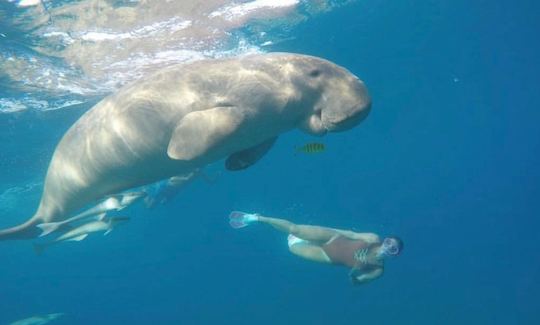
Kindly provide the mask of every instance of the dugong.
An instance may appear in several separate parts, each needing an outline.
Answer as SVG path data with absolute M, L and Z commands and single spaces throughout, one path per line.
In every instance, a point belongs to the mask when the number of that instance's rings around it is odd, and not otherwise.
M 363 82 L 344 68 L 321 58 L 293 53 L 250 54 L 242 57 L 202 61 L 168 67 L 123 88 L 99 102 L 70 127 L 56 147 L 47 172 L 40 204 L 33 217 L 21 225 L 0 231 L 0 240 L 33 238 L 40 234 L 37 224 L 63 221 L 82 208 L 98 200 L 123 191 L 177 175 L 186 174 L 215 161 L 228 157 L 227 164 L 233 170 L 245 169 L 261 158 L 280 134 L 296 128 L 313 135 L 321 136 L 329 132 L 338 132 L 352 128 L 367 116 L 371 107 L 371 99 Z

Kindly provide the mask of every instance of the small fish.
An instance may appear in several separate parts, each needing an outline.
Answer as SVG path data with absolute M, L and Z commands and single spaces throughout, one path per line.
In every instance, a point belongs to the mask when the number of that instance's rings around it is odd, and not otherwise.
M 51 241 L 43 243 L 34 243 L 34 249 L 37 255 L 41 255 L 45 249 L 52 245 L 64 242 L 71 241 L 76 241 L 78 242 L 84 240 L 89 234 L 97 232 L 104 232 L 104 235 L 106 235 L 112 231 L 117 225 L 125 222 L 130 219 L 126 217 L 112 217 L 100 219 L 83 224 L 75 228 L 69 230 L 64 233 L 55 239 Z
M 107 199 L 93 207 L 75 216 L 59 222 L 42 223 L 36 226 L 42 230 L 40 237 L 42 237 L 56 231 L 62 227 L 73 222 L 85 219 L 92 217 L 96 220 L 100 221 L 104 219 L 106 212 L 114 210 L 119 211 L 132 204 L 142 197 L 146 196 L 146 192 L 130 192 L 128 193 L 123 193 L 109 196 Z
M 308 143 L 300 147 L 297 147 L 296 150 L 298 152 L 306 153 L 308 154 L 319 153 L 323 152 L 325 149 L 325 145 L 322 143 Z

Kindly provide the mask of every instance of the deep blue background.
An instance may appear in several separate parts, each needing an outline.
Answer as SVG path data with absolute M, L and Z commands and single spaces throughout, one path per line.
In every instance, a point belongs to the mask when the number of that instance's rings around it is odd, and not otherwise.
M 268 156 L 252 168 L 241 173 L 222 175 L 215 184 L 195 183 L 174 202 L 149 212 L 141 207 L 130 210 L 131 223 L 106 237 L 94 236 L 82 243 L 57 247 L 36 258 L 27 242 L 0 242 L 0 323 L 49 312 L 67 312 L 57 324 L 288 324 L 349 324 L 353 323 L 404 324 L 540 324 L 540 300 L 538 239 L 540 186 L 539 23 L 539 1 L 361 1 L 312 20 L 293 30 L 296 39 L 278 45 L 272 50 L 300 52 L 325 57 L 350 69 L 367 83 L 374 101 L 372 114 L 361 126 L 351 131 L 323 138 L 328 150 L 322 154 L 309 156 L 294 155 L 294 146 L 313 140 L 295 131 L 282 137 Z M 384 277 L 363 287 L 350 287 L 346 269 L 315 264 L 300 260 L 287 252 L 286 236 L 261 225 L 235 231 L 226 224 L 227 212 L 238 209 L 285 217 L 300 223 L 318 224 L 402 236 L 406 246 L 402 256 L 387 263 Z M 5 183 L 29 174 L 40 180 L 60 134 L 83 112 L 84 108 L 52 113 L 29 113 L 0 116 Z M 1 225 L 13 224 L 32 213 L 38 198 L 19 209 L 20 216 L 6 216 Z

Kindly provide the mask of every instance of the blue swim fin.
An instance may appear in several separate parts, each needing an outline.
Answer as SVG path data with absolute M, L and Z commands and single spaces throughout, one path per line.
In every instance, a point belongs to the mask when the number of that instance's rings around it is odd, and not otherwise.
M 248 226 L 248 225 L 258 221 L 258 214 L 252 214 L 239 211 L 234 211 L 230 213 L 229 218 L 229 223 L 232 228 L 237 229 L 242 228 Z

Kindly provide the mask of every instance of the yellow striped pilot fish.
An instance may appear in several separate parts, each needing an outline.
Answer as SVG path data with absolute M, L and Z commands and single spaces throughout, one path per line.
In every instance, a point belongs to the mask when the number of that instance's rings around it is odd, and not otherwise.
M 325 149 L 325 145 L 322 143 L 308 143 L 300 147 L 296 147 L 296 151 L 308 154 L 320 153 L 324 151 Z

